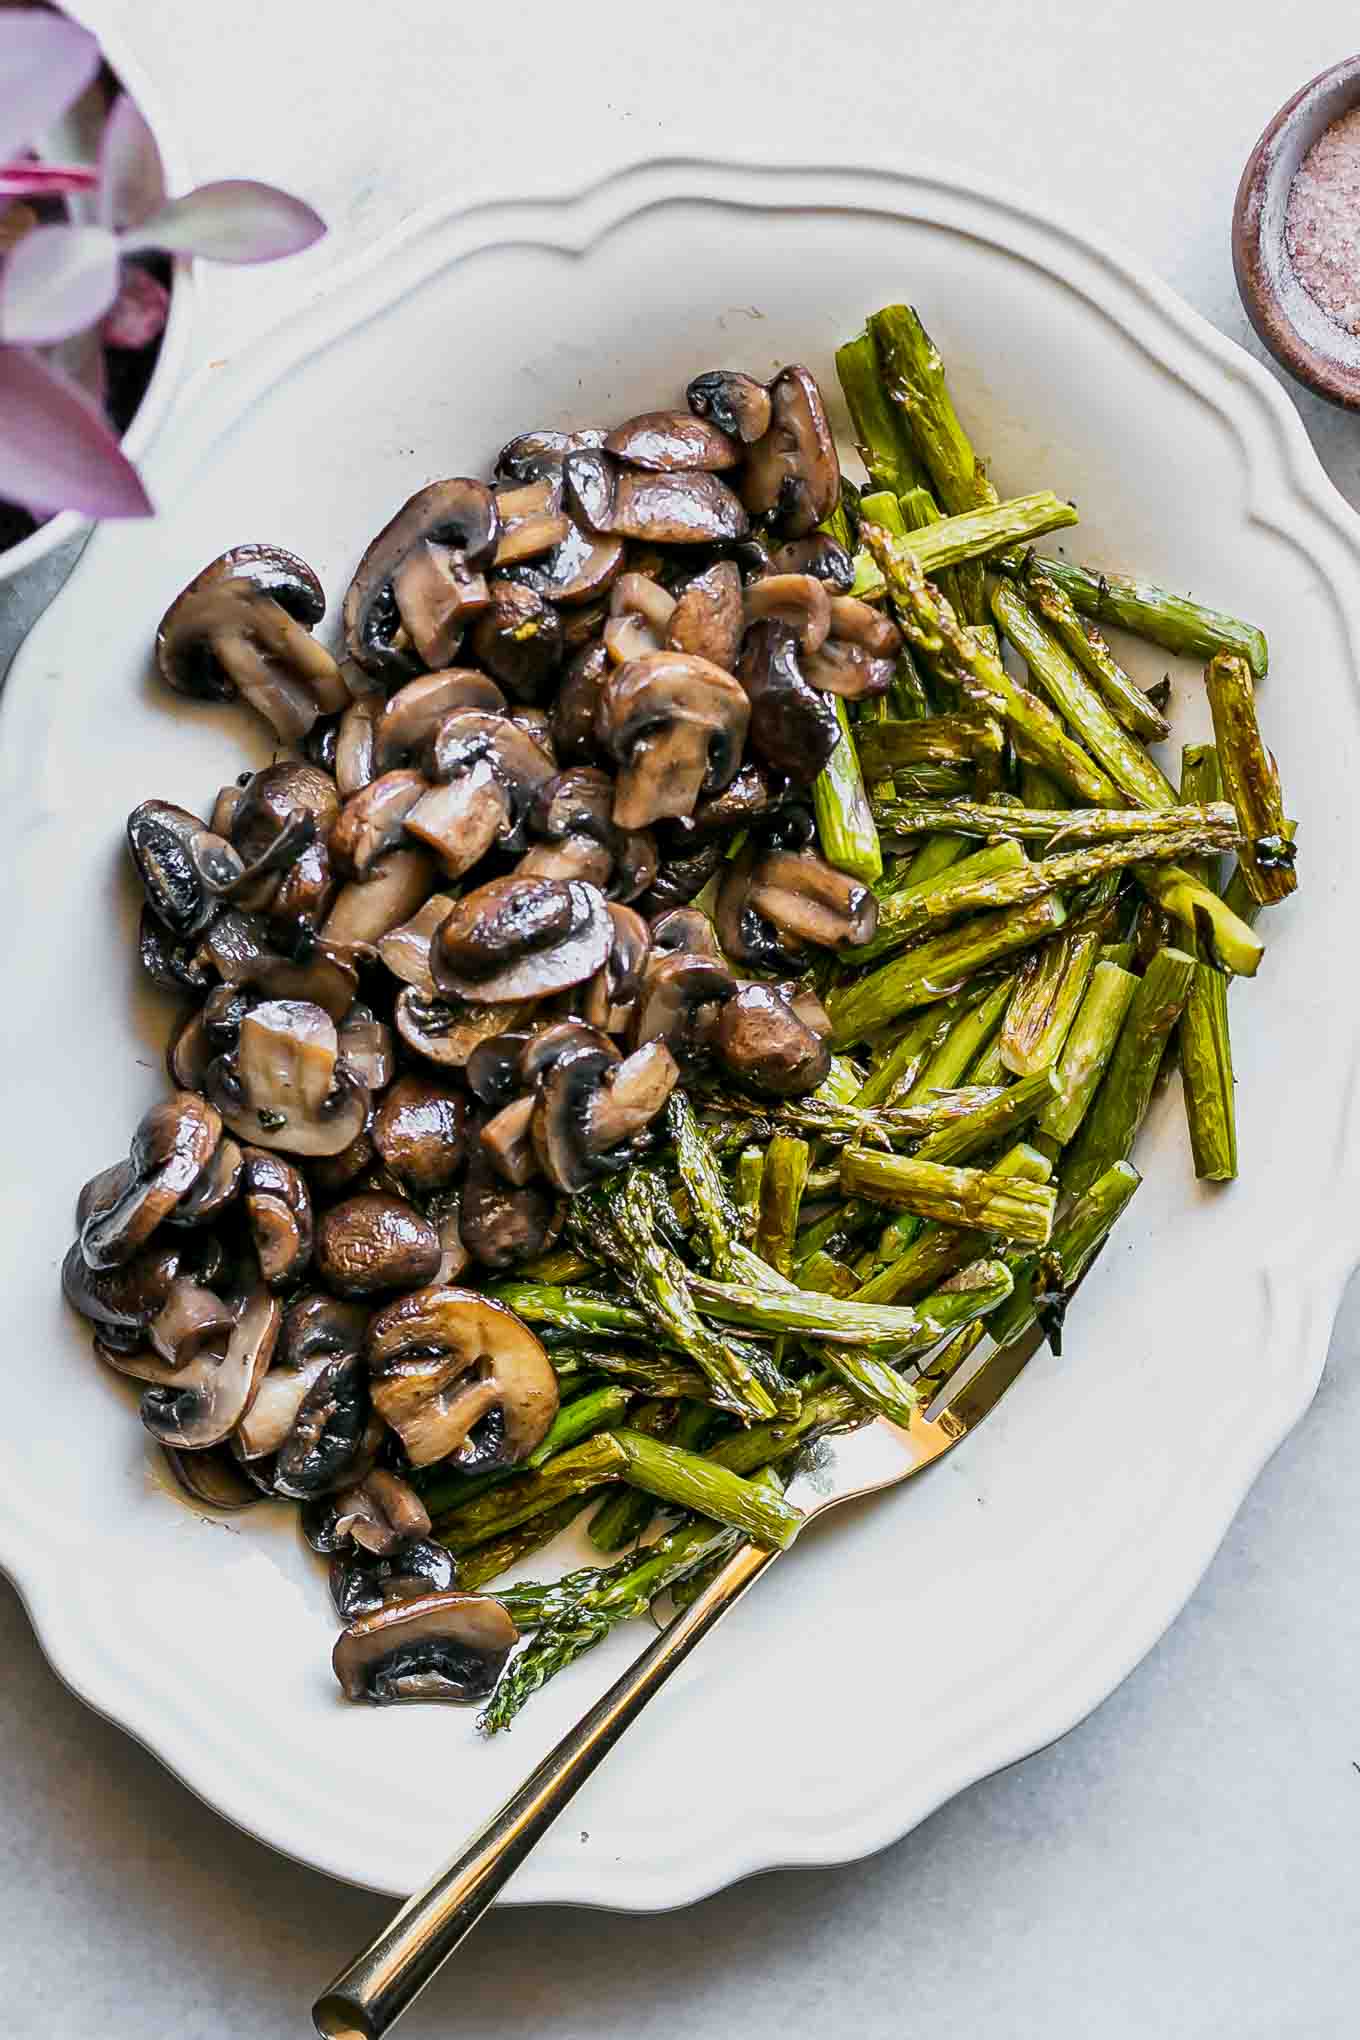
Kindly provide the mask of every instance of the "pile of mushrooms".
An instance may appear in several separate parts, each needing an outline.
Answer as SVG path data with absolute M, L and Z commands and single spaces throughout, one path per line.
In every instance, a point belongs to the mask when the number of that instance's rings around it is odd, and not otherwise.
M 829 1069 L 826 1016 L 804 979 L 817 952 L 863 945 L 875 934 L 875 897 L 817 854 L 809 788 L 841 737 L 831 697 L 881 693 L 892 676 L 899 635 L 883 612 L 852 597 L 849 557 L 820 527 L 839 503 L 838 460 L 814 377 L 793 365 L 765 384 L 732 370 L 698 376 L 683 409 L 655 411 L 604 431 L 525 433 L 502 450 L 492 480 L 452 478 L 421 489 L 371 542 L 344 597 L 342 659 L 315 638 L 326 598 L 307 564 L 272 545 L 237 546 L 202 571 L 166 610 L 155 644 L 167 686 L 200 700 L 244 699 L 289 753 L 221 788 L 206 819 L 164 799 L 145 800 L 128 818 L 127 846 L 143 891 L 141 962 L 183 1004 L 166 1053 L 172 1093 L 142 1119 L 127 1154 L 85 1184 L 62 1280 L 105 1362 L 141 1385 L 141 1418 L 192 1495 L 223 1508 L 270 1496 L 301 1503 L 308 1540 L 329 1557 L 342 1634 L 334 1669 L 349 1699 L 480 1698 L 493 1686 L 516 1632 L 495 1600 L 462 1592 L 409 1476 L 438 1462 L 476 1475 L 520 1464 L 545 1436 L 558 1405 L 555 1372 L 534 1333 L 471 1283 L 541 1254 L 556 1239 L 569 1197 L 647 1150 L 674 1087 L 709 1063 L 733 1083 L 780 1096 L 812 1090 Z

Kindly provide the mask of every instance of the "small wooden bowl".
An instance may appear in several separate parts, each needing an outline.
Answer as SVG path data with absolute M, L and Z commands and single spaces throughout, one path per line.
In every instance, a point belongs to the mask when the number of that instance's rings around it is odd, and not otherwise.
M 1290 262 L 1285 235 L 1287 201 L 1294 176 L 1311 146 L 1332 123 L 1360 103 L 1360 56 L 1352 57 L 1319 74 L 1281 108 L 1259 139 L 1243 171 L 1234 206 L 1232 244 L 1236 280 L 1245 310 L 1262 341 L 1291 376 L 1319 395 L 1344 408 L 1360 410 L 1360 339 L 1334 323 L 1302 288 Z

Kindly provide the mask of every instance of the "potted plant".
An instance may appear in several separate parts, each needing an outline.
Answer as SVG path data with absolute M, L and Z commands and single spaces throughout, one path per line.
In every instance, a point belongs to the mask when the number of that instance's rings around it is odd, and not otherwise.
M 47 6 L 0 5 L 0 584 L 60 546 L 87 519 L 149 515 L 153 508 L 134 466 L 168 403 L 183 354 L 189 257 L 235 262 L 272 261 L 311 245 L 326 229 L 314 210 L 285 192 L 252 180 L 222 180 L 173 195 L 153 131 L 90 32 Z

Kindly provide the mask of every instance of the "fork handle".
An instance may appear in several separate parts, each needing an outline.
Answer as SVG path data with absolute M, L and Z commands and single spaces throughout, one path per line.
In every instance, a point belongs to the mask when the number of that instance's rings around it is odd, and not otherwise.
M 366 1950 L 333 1981 L 313 2007 L 314 2027 L 323 2040 L 379 2040 L 468 1935 L 522 1861 L 595 1770 L 646 1703 L 778 1554 L 744 1543 L 709 1584 L 565 1736 L 450 1864 L 414 1895 Z

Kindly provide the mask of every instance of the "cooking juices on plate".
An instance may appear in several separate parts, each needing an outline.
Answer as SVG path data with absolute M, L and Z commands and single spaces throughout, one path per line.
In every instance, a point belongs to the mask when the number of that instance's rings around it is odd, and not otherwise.
M 270 724 L 288 755 L 221 788 L 206 818 L 158 797 L 132 811 L 127 846 L 144 890 L 142 964 L 182 1005 L 166 1055 L 173 1090 L 81 1194 L 63 1281 L 103 1360 L 141 1384 L 141 1419 L 192 1496 L 219 1508 L 294 1501 L 344 1624 L 333 1666 L 348 1699 L 487 1701 L 483 1726 L 502 1728 L 542 1682 L 663 1593 L 683 1600 L 742 1537 L 784 1546 L 800 1526 L 781 1477 L 818 1436 L 883 1415 L 901 1423 L 947 1388 L 980 1344 L 1043 1326 L 1058 1347 L 1067 1294 L 1140 1181 L 1128 1158 L 1161 1071 L 1179 1059 L 1196 1173 L 1223 1181 L 1237 1172 L 1227 986 L 1259 963 L 1258 910 L 1294 889 L 1293 832 L 1254 710 L 1267 648 L 1254 628 L 1150 585 L 1034 556 L 1028 542 L 1077 518 L 1048 491 L 1000 501 L 955 414 L 939 359 L 914 312 L 887 308 L 837 358 L 867 486 L 843 477 L 818 384 L 806 367 L 700 373 L 676 407 L 601 429 L 529 431 L 502 449 L 492 481 L 462 476 L 422 488 L 373 539 L 345 594 L 343 662 L 315 638 L 326 597 L 309 565 L 274 544 L 240 545 L 207 566 L 170 606 L 156 636 L 161 677 L 186 698 L 241 700 Z M 1108 620 L 1205 659 L 1216 743 L 1187 748 L 1176 787 L 1144 747 L 1169 733 L 1159 699 L 1135 685 L 1096 626 Z M 584 1511 L 601 1566 L 483 1592 Z

